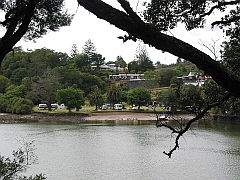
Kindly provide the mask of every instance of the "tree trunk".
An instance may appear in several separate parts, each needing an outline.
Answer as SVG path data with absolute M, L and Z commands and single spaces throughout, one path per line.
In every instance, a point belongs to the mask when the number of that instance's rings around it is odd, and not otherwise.
M 127 12 L 127 13 L 116 9 L 100 0 L 78 0 L 79 4 L 94 14 L 99 18 L 105 20 L 114 25 L 118 28 L 123 30 L 127 32 L 137 38 L 142 39 L 145 43 L 155 47 L 157 49 L 168 52 L 178 57 L 182 58 L 191 62 L 195 64 L 198 68 L 202 69 L 205 73 L 211 76 L 216 82 L 233 95 L 240 98 L 240 79 L 229 71 L 222 65 L 218 62 L 214 60 L 209 56 L 191 45 L 180 40 L 176 38 L 162 33 L 155 28 L 155 27 L 143 22 L 131 8 L 126 5 L 125 0 L 117 0 L 125 4 L 121 4 Z
M 32 18 L 34 14 L 34 10 L 36 6 L 37 2 L 36 0 L 29 0 L 26 11 L 24 11 L 25 15 L 25 17 L 23 20 L 22 24 L 19 26 L 18 25 L 19 17 L 20 19 L 19 13 L 16 13 L 13 17 L 13 19 L 9 25 L 5 34 L 0 40 L 0 65 L 6 55 L 7 54 L 12 51 L 14 46 L 24 35 L 27 31 Z M 22 11 L 21 13 L 23 13 Z

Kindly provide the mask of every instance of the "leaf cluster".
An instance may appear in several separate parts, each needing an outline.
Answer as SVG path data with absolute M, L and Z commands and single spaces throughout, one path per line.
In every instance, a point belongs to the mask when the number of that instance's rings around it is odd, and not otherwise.
M 33 40 L 37 38 L 41 37 L 46 34 L 49 30 L 53 31 L 57 31 L 61 27 L 70 25 L 73 18 L 73 15 L 68 14 L 66 10 L 64 10 L 64 0 L 55 0 L 51 1 L 47 0 L 37 0 L 33 3 L 36 3 L 34 8 L 34 12 L 31 18 L 31 21 L 28 27 L 28 30 L 24 36 L 26 39 Z M 17 30 L 22 24 L 27 23 L 25 18 L 29 13 L 29 8 L 31 0 L 11 0 L 1 3 L 2 9 L 5 13 L 5 20 L 0 23 L 1 25 L 5 27 L 10 31 L 12 27 L 13 32 Z
M 224 11 L 228 5 L 237 5 L 240 1 L 228 1 L 230 2 L 211 0 L 212 1 L 203 0 L 199 1 L 193 0 L 176 1 L 170 0 L 152 0 L 151 3 L 145 3 L 146 9 L 142 14 L 146 22 L 151 24 L 155 26 L 158 30 L 163 31 L 167 31 L 176 27 L 178 23 L 184 23 L 187 30 L 191 30 L 195 28 L 203 28 L 206 21 L 206 17 L 212 14 L 215 10 Z M 231 13 L 225 16 L 225 20 L 222 16 L 222 20 L 212 22 L 212 26 L 217 25 L 221 26 L 232 22 L 240 18 L 236 13 Z

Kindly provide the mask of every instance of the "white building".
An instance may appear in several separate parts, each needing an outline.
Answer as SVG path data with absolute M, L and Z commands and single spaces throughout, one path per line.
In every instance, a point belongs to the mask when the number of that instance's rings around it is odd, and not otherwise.
M 195 86 L 201 86 L 203 85 L 205 80 L 213 79 L 209 76 L 203 76 L 199 75 L 195 72 L 191 72 L 186 76 L 177 77 L 178 81 L 179 82 L 185 84 L 191 84 Z
M 100 70 L 104 70 L 115 71 L 124 72 L 124 68 L 118 67 L 114 64 L 102 64 L 104 65 L 100 65 L 99 68 Z M 96 69 L 98 67 L 96 66 L 91 66 L 92 69 Z
M 141 80 L 144 75 L 145 74 L 120 74 L 116 75 L 109 75 L 109 79 L 114 80 L 127 80 L 132 81 L 137 80 Z

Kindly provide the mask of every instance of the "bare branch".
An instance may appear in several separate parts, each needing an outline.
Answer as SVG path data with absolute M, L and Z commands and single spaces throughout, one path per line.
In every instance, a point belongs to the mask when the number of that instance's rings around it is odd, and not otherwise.
M 175 141 L 175 146 L 168 152 L 164 152 L 166 151 L 162 152 L 170 158 L 175 150 L 179 148 L 179 140 L 182 135 L 189 130 L 192 124 L 193 123 L 200 119 L 204 117 L 205 113 L 212 108 L 222 104 L 226 101 L 231 97 L 231 94 L 229 93 L 227 93 L 223 99 L 219 101 L 209 105 L 201 111 L 198 115 L 187 122 L 185 127 L 184 128 L 182 123 L 180 124 L 180 128 L 176 128 L 170 125 L 168 125 L 166 121 L 163 121 L 159 119 L 158 115 L 155 116 L 157 116 L 157 120 L 156 125 L 158 127 L 165 127 L 171 130 L 173 134 L 174 133 L 177 134 Z
M 206 48 L 213 54 L 214 58 L 214 60 L 217 60 L 218 59 L 216 47 L 216 44 L 219 39 L 215 40 L 211 39 L 213 44 L 212 44 L 208 42 L 206 42 L 206 43 L 201 40 L 200 40 L 199 44 Z

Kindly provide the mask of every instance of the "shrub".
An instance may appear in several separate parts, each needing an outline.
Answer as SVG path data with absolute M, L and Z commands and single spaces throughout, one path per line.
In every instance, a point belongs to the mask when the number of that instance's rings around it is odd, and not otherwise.
M 10 99 L 0 99 L 0 112 L 12 113 L 17 114 L 28 114 L 32 112 L 32 109 L 34 106 L 33 102 L 31 100 L 23 98 L 14 97 Z

